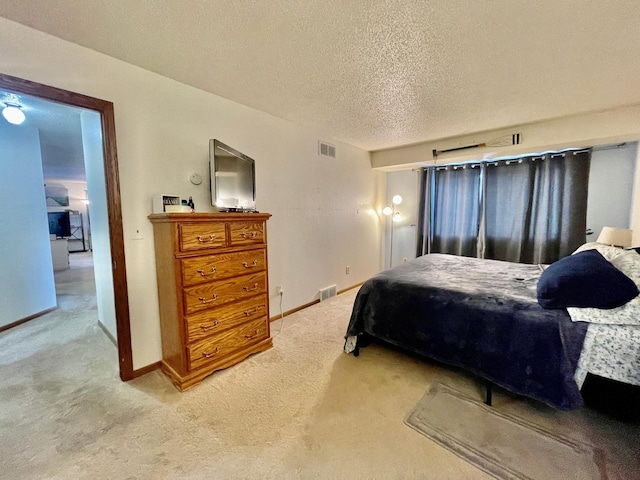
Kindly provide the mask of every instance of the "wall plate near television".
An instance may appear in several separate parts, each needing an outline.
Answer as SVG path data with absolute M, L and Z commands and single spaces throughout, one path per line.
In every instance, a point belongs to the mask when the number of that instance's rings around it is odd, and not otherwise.
M 251 158 L 215 139 L 211 139 L 209 149 L 209 159 L 211 183 L 211 194 L 212 206 L 221 212 L 255 212 L 255 161 Z
M 48 212 L 49 231 L 51 235 L 54 235 L 58 238 L 71 237 L 70 211 L 64 211 L 62 212 Z

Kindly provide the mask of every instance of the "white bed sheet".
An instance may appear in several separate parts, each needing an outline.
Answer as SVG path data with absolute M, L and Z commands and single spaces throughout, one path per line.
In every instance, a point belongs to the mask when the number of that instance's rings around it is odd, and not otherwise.
M 640 295 L 621 307 L 610 309 L 580 308 L 570 307 L 566 309 L 573 321 L 589 322 L 582 351 L 574 377 L 577 384 L 581 388 L 588 373 L 634 385 L 640 385 Z M 640 254 L 634 250 L 626 250 L 611 246 L 591 242 L 580 247 L 574 253 L 590 249 L 596 249 L 609 261 L 631 279 L 640 287 Z
M 582 351 L 574 377 L 580 389 L 588 373 L 622 382 L 640 386 L 640 326 L 634 325 L 612 325 L 591 323 L 588 327 Z

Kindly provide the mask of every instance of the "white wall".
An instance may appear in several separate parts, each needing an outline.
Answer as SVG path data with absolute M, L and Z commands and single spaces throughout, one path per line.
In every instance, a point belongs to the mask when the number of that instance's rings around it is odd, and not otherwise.
M 419 170 L 405 170 L 387 174 L 386 205 L 391 206 L 394 195 L 401 195 L 402 203 L 394 208 L 399 214 L 399 220 L 392 223 L 391 217 L 383 217 L 386 223 L 385 240 L 385 267 L 389 267 L 391 259 L 393 267 L 401 264 L 406 259 L 415 259 L 417 234 L 419 186 Z M 391 228 L 393 224 L 393 244 L 391 240 Z M 389 255 L 393 246 L 393 256 Z
M 89 203 L 89 211 L 92 235 L 91 239 L 93 250 L 93 264 L 98 312 L 98 319 L 115 340 L 117 338 L 115 304 L 113 282 L 111 248 L 109 233 L 108 212 L 102 144 L 103 144 L 100 113 L 85 111 L 81 113 L 82 138 Z
M 0 223 L 3 233 L 0 245 L 0 326 L 5 326 L 56 306 L 56 300 L 53 270 L 40 150 L 39 136 L 37 129 L 25 126 L 11 126 L 1 118 L 0 126 L 0 203 L 3 207 L 0 211 Z
M 374 212 L 384 197 L 382 174 L 371 169 L 369 153 L 337 141 L 317 130 L 301 127 L 205 92 L 0 18 L 0 72 L 114 102 L 128 282 L 134 369 L 138 369 L 161 359 L 158 307 L 152 227 L 147 217 L 151 210 L 152 195 L 158 193 L 193 196 L 197 211 L 210 211 L 209 182 L 194 187 L 189 181 L 190 174 L 197 172 L 208 179 L 208 141 L 214 137 L 256 160 L 257 209 L 274 215 L 268 224 L 270 274 L 271 316 L 278 313 L 274 286 L 282 285 L 285 291 L 283 306 L 285 311 L 317 299 L 319 288 L 335 283 L 339 290 L 363 281 L 382 268 L 381 222 Z M 318 157 L 316 144 L 320 138 L 337 146 L 337 159 Z M 143 238 L 134 240 L 138 230 Z
M 595 241 L 604 226 L 623 228 L 630 228 L 636 163 L 638 144 L 634 142 L 626 144 L 622 147 L 598 151 L 594 151 L 591 158 L 587 212 L 587 228 L 592 230 L 593 234 L 587 237 L 587 241 Z

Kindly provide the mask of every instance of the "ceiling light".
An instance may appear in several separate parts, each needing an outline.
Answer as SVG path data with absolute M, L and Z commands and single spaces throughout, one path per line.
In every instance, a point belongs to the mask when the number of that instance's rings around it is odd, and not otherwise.
M 5 107 L 2 112 L 2 114 L 7 121 L 12 124 L 19 125 L 23 123 L 26 118 L 24 113 L 19 105 L 16 105 L 7 103 Z

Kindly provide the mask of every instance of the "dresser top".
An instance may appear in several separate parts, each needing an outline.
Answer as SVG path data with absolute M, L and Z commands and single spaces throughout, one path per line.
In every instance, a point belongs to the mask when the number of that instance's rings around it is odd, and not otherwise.
M 154 223 L 169 222 L 185 222 L 228 221 L 261 221 L 268 220 L 272 215 L 268 213 L 247 212 L 249 213 L 227 212 L 213 212 L 201 213 L 195 212 L 193 213 L 166 213 L 152 214 L 148 216 L 149 220 Z

